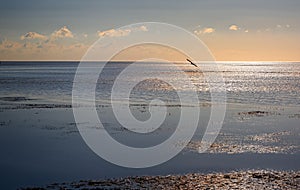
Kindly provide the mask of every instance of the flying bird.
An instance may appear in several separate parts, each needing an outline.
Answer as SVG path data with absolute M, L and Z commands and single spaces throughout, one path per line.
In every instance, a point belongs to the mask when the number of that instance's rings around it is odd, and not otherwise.
M 191 61 L 192 60 L 187 59 L 185 59 L 193 65 L 193 66 L 198 67 L 198 66 Z

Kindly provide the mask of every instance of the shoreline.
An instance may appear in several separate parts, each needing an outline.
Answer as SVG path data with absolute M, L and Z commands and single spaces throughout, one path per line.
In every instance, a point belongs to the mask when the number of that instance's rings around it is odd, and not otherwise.
M 71 182 L 57 183 L 50 184 L 42 187 L 29 187 L 21 188 L 22 190 L 45 189 L 300 189 L 300 171 L 287 171 L 265 170 L 243 170 L 241 171 L 235 171 L 223 173 L 211 173 L 207 174 L 199 173 L 191 173 L 184 175 L 148 176 L 134 176 L 122 178 L 115 178 L 100 180 L 83 180 Z

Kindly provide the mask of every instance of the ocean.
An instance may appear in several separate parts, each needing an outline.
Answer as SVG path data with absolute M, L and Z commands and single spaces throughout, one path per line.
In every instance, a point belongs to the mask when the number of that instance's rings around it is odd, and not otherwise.
M 300 105 L 299 93 L 300 89 L 299 79 L 300 75 L 300 63 L 294 62 L 232 62 L 223 62 L 218 64 L 218 68 L 224 79 L 226 84 L 227 98 L 228 103 L 254 104 L 267 105 Z M 1 87 L 0 91 L 2 96 L 24 96 L 39 99 L 54 101 L 62 101 L 71 102 L 71 96 L 74 76 L 79 62 L 3 62 L 0 66 Z M 101 100 L 108 100 L 111 92 L 107 92 L 108 87 L 112 84 L 117 74 L 123 69 L 131 63 L 128 62 L 116 62 L 108 64 L 101 76 L 104 77 L 97 82 L 99 87 L 101 84 L 101 90 L 96 91 Z M 200 101 L 210 101 L 210 99 L 206 83 L 201 76 L 201 72 L 199 72 L 192 67 L 187 66 L 183 69 L 191 76 L 194 85 L 198 87 L 199 97 Z M 155 91 L 161 94 L 162 89 L 158 89 L 157 86 L 152 86 L 153 88 L 149 90 L 149 81 L 140 86 L 143 90 L 148 89 L 148 91 Z M 168 91 L 163 88 L 163 93 L 167 99 L 174 98 L 173 91 Z M 148 98 L 146 93 L 138 94 L 139 99 L 144 100 Z M 168 73 L 168 77 L 177 79 L 178 76 L 173 73 Z M 166 70 L 162 62 L 161 68 Z M 216 72 L 214 69 L 206 72 Z
M 97 111 L 105 130 L 119 142 L 133 147 L 142 148 L 156 145 L 163 142 L 173 134 L 180 117 L 180 110 L 184 107 L 200 107 L 199 124 L 191 142 L 176 156 L 170 160 L 157 166 L 141 169 L 127 168 L 115 165 L 100 157 L 89 148 L 78 132 L 72 109 L 72 90 L 78 62 L 0 62 L 0 161 L 1 179 L 0 186 L 6 189 L 11 189 L 36 185 L 44 185 L 55 182 L 130 176 L 135 175 L 156 175 L 181 174 L 195 172 L 212 172 L 253 169 L 299 170 L 300 120 L 300 63 L 294 62 L 218 62 L 218 71 L 203 63 L 196 68 L 185 63 L 177 63 L 178 67 L 188 76 L 198 97 L 199 103 L 190 105 L 180 101 L 178 92 L 183 92 L 189 96 L 191 90 L 181 78 L 181 74 L 170 69 L 166 63 L 156 63 L 154 67 L 162 73 L 161 78 L 177 83 L 180 88 L 175 89 L 168 83 L 154 78 L 142 81 L 133 88 L 130 94 L 130 98 L 115 99 L 120 105 L 129 100 L 130 109 L 133 115 L 141 121 L 146 121 L 151 115 L 149 111 L 149 105 L 153 99 L 159 99 L 166 103 L 168 114 L 161 127 L 148 134 L 137 134 L 124 129 L 113 115 L 111 103 L 111 92 L 119 74 L 132 63 L 128 62 L 109 62 L 102 71 L 95 85 L 95 102 Z M 205 153 L 199 154 L 197 151 L 210 116 L 211 106 L 211 96 L 210 87 L 201 69 L 208 73 L 219 74 L 224 80 L 224 84 L 214 84 L 224 86 L 226 90 L 226 111 L 222 128 L 215 142 Z M 126 83 L 139 77 L 143 74 L 136 72 L 120 82 Z M 149 63 L 140 63 L 141 68 Z M 173 146 L 180 146 L 182 141 Z

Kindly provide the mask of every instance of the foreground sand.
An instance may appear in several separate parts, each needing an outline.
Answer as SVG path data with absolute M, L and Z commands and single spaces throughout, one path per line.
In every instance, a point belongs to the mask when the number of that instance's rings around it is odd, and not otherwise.
M 57 183 L 42 187 L 24 188 L 27 189 L 96 189 L 300 189 L 300 171 L 295 172 L 291 172 L 267 170 L 251 170 L 245 171 L 223 173 L 199 174 L 198 173 L 183 175 L 153 176 L 129 177 L 117 179 L 99 180 L 91 180 L 68 183 Z

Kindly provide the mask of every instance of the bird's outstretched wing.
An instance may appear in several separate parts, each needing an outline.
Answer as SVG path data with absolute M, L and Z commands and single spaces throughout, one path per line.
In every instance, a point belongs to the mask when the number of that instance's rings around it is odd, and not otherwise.
M 192 60 L 187 59 L 185 59 L 193 65 L 193 66 L 198 67 L 198 66 L 191 61 Z

